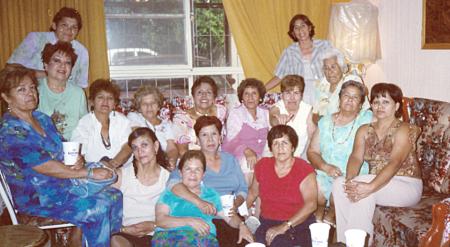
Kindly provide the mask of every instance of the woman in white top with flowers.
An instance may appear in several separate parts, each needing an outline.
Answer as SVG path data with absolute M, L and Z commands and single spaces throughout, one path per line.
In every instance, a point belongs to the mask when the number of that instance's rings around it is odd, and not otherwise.
M 162 120 L 159 116 L 159 112 L 163 104 L 164 98 L 161 92 L 157 88 L 149 86 L 142 86 L 134 93 L 134 105 L 137 111 L 138 112 L 130 112 L 127 117 L 131 122 L 132 128 L 143 127 L 149 127 L 156 135 L 162 149 L 167 155 L 170 165 L 169 169 L 174 170 L 178 157 L 178 150 L 175 141 L 173 126 L 171 121 L 167 120 Z

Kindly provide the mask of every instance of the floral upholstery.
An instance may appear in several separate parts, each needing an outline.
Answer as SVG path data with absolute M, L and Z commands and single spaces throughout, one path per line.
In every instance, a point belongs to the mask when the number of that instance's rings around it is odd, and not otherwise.
M 418 139 L 418 146 L 417 153 L 422 169 L 422 179 L 424 183 L 424 192 L 421 200 L 416 206 L 405 208 L 385 207 L 377 206 L 373 219 L 374 227 L 374 237 L 372 246 L 418 246 L 420 238 L 428 231 L 431 226 L 432 218 L 432 205 L 441 201 L 449 197 L 450 157 L 450 103 L 418 98 L 414 98 L 413 100 L 409 100 L 407 109 L 409 114 L 409 122 L 421 127 L 422 132 Z

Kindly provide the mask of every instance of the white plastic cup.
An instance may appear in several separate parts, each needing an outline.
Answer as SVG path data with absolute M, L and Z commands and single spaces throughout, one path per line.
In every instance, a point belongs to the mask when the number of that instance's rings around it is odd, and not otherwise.
M 325 223 L 314 223 L 309 226 L 309 227 L 311 234 L 312 246 L 315 247 L 327 247 L 328 245 L 328 239 L 329 235 L 330 225 Z
M 80 147 L 80 143 L 78 142 L 63 142 L 64 162 L 67 165 L 74 165 L 78 159 Z
M 267 246 L 261 243 L 253 242 L 254 243 L 250 243 L 245 246 L 246 247 L 263 247 Z
M 255 234 L 255 233 L 257 229 L 261 224 L 258 218 L 254 216 L 249 216 L 245 221 L 245 223 L 250 231 L 253 233 L 251 234 Z
M 234 205 L 234 195 L 222 195 L 220 198 L 223 210 L 226 217 L 229 217 L 229 214 L 231 209 Z
M 364 231 L 359 229 L 350 229 L 345 231 L 346 245 L 348 247 L 364 247 L 366 235 L 368 234 Z

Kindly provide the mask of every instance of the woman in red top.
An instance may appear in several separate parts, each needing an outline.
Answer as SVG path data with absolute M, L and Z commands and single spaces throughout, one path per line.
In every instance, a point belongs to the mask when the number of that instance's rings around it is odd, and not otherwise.
M 247 199 L 247 205 L 252 205 L 258 195 L 261 199 L 261 214 L 260 218 L 261 224 L 256 233 L 256 241 L 271 246 L 292 246 L 296 245 L 307 246 L 311 246 L 311 240 L 310 236 L 309 225 L 316 221 L 312 213 L 316 210 L 317 204 L 317 187 L 314 169 L 306 161 L 294 157 L 293 155 L 298 143 L 298 138 L 294 129 L 286 125 L 277 125 L 270 130 L 268 134 L 268 144 L 274 157 L 261 159 L 255 166 L 255 175 L 252 182 Z

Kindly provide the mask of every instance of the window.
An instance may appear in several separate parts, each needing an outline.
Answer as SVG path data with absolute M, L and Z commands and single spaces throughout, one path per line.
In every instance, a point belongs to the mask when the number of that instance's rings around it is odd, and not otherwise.
M 231 78 L 239 82 L 243 78 L 243 74 L 233 40 L 231 36 L 221 0 L 105 0 L 105 8 L 108 50 L 108 55 L 111 77 L 119 83 L 123 91 L 122 96 L 126 98 L 131 98 L 133 93 L 142 83 L 157 86 L 166 97 L 185 96 L 190 94 L 190 87 L 198 75 L 209 75 L 213 77 L 218 85 L 220 93 L 232 93 L 233 89 L 230 84 Z

